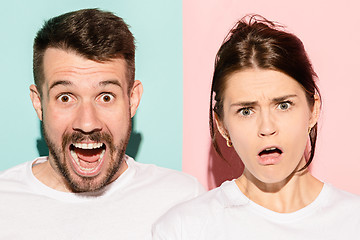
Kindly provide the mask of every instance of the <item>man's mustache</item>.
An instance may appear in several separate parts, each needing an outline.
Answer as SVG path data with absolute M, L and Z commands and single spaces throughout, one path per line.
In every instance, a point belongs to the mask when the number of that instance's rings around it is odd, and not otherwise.
M 109 133 L 101 132 L 93 132 L 88 134 L 80 132 L 74 132 L 70 134 L 64 134 L 62 144 L 64 149 L 68 143 L 75 143 L 85 141 L 101 142 L 105 142 L 111 144 L 113 143 L 113 139 L 111 135 Z

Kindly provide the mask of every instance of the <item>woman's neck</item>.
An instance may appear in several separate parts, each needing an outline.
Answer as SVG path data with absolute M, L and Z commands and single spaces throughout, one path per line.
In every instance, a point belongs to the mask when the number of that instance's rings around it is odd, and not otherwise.
M 281 213 L 287 213 L 294 212 L 305 207 L 315 200 L 321 191 L 324 184 L 314 177 L 306 170 L 294 173 L 286 179 L 277 183 L 265 183 L 258 180 L 245 169 L 244 173 L 236 181 L 236 183 L 239 188 L 250 200 L 270 210 Z

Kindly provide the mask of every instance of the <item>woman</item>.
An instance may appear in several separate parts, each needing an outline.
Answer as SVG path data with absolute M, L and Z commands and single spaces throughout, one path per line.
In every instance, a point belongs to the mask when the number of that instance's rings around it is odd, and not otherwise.
M 314 156 L 317 131 L 317 124 L 321 103 L 320 94 L 315 82 L 316 75 L 307 56 L 302 43 L 297 37 L 271 22 L 257 16 L 251 16 L 248 21 L 244 18 L 231 30 L 217 54 L 213 78 L 210 107 L 210 129 L 215 149 L 221 154 L 215 139 L 215 124 L 220 134 L 226 139 L 228 147 L 233 147 L 245 165 L 243 174 L 235 180 L 225 182 L 219 187 L 195 199 L 175 207 L 159 220 L 153 230 L 154 239 L 314 239 L 360 239 L 360 197 L 344 192 L 318 180 L 307 170 Z

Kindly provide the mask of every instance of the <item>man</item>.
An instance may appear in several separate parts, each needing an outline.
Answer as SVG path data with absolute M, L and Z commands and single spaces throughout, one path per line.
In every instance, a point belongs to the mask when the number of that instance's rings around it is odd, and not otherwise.
M 49 149 L 49 156 L 19 165 L 0 174 L 0 239 L 146 239 L 150 237 L 151 226 L 153 222 L 175 204 L 194 197 L 204 190 L 194 178 L 178 172 L 136 162 L 124 154 L 131 131 L 131 119 L 135 114 L 143 91 L 141 82 L 134 79 L 135 68 L 134 63 L 135 48 L 133 36 L 122 19 L 110 13 L 94 9 L 86 9 L 60 15 L 47 21 L 37 34 L 34 43 L 34 54 L 33 65 L 35 84 L 30 86 L 30 96 L 37 115 L 41 121 L 45 139 Z

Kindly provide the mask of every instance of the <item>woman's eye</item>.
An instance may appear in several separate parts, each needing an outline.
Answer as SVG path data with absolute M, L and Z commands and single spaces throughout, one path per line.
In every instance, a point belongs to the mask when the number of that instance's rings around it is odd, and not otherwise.
M 286 110 L 289 109 L 290 105 L 290 103 L 288 102 L 282 102 L 284 103 L 280 103 L 278 106 L 278 108 L 282 110 Z
M 250 108 L 243 108 L 239 110 L 239 113 L 244 116 L 248 116 L 251 115 L 252 111 Z
M 108 103 L 106 102 L 111 102 L 114 97 L 110 94 L 103 94 L 101 97 L 101 99 L 102 101 Z

